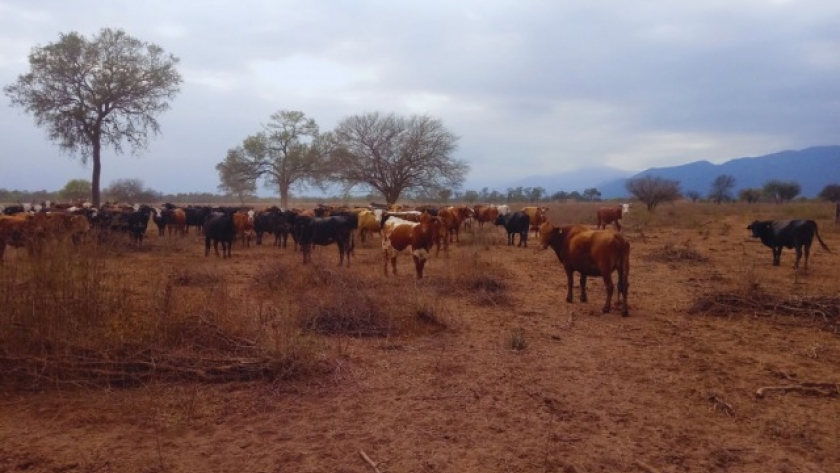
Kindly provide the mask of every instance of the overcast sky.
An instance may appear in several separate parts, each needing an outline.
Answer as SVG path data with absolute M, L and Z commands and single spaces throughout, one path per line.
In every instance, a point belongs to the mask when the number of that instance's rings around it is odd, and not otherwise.
M 344 117 L 373 111 L 431 115 L 461 138 L 455 156 L 470 163 L 469 188 L 532 175 L 557 173 L 597 164 L 635 171 L 705 159 L 713 162 L 840 142 L 840 1 L 750 0 L 653 1 L 615 0 L 557 1 L 429 0 L 412 2 L 395 0 L 215 1 L 155 0 L 133 1 L 0 0 L 0 85 L 8 85 L 27 70 L 30 49 L 59 40 L 59 33 L 77 32 L 90 37 L 104 27 L 118 28 L 141 40 L 155 43 L 180 58 L 181 91 L 160 119 L 162 131 L 139 156 L 103 154 L 102 185 L 119 178 L 141 178 L 147 186 L 163 192 L 215 191 L 219 180 L 214 165 L 279 110 L 301 110 L 324 130 L 330 130 Z M 8 96 L 0 93 L 0 188 L 57 190 L 72 178 L 90 178 L 91 168 L 62 153 L 20 108 L 10 106 Z

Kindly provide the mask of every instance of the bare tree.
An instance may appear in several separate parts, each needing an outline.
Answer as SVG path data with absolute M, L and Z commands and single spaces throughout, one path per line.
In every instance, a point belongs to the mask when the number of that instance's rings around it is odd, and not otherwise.
M 731 190 L 735 187 L 736 181 L 734 177 L 726 174 L 723 174 L 716 177 L 711 186 L 709 197 L 714 203 L 719 204 L 726 199 L 731 199 Z
M 46 127 L 50 140 L 56 141 L 62 150 L 72 155 L 77 154 L 85 165 L 90 157 L 93 163 L 91 192 L 93 204 L 98 207 L 100 200 L 101 149 L 103 145 L 112 146 L 117 153 L 122 152 L 122 143 L 127 140 L 134 154 L 146 148 L 149 131 L 156 135 L 161 128 L 155 116 L 169 108 L 169 100 L 173 99 L 179 90 L 178 86 L 182 80 L 175 67 L 180 60 L 166 53 L 159 46 L 136 39 L 119 30 L 105 28 L 96 36 L 89 40 L 75 32 L 61 34 L 58 42 L 35 48 L 29 56 L 30 72 L 19 77 L 15 83 L 4 87 L 5 94 L 10 97 L 12 104 L 20 106 L 34 115 L 38 127 Z
M 660 177 L 647 175 L 643 177 L 627 180 L 625 184 L 627 190 L 638 199 L 646 205 L 649 211 L 654 210 L 660 203 L 674 201 L 681 198 L 681 194 L 678 181 L 668 179 Z
M 458 187 L 462 184 L 469 167 L 465 162 L 452 157 L 458 138 L 447 130 L 440 120 L 424 116 L 399 117 L 392 114 L 367 113 L 342 119 L 336 130 L 336 136 L 339 146 L 332 160 L 333 177 L 350 186 L 361 185 L 379 191 L 388 203 L 394 204 L 403 192 L 424 192 L 436 189 Z
M 325 168 L 326 158 L 334 150 L 334 141 L 332 133 L 320 134 L 319 128 L 313 119 L 306 118 L 302 111 L 279 111 L 271 115 L 271 122 L 265 125 L 263 131 L 246 138 L 239 147 L 229 150 L 225 160 L 216 165 L 222 179 L 226 179 L 230 182 L 254 182 L 261 177 L 267 186 L 276 187 L 279 192 L 282 207 L 288 207 L 290 191 L 294 185 L 317 184 L 325 177 Z

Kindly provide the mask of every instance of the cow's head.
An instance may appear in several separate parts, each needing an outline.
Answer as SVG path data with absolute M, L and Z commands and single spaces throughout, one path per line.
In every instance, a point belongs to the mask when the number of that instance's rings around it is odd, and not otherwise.
M 539 230 L 539 243 L 538 248 L 541 250 L 545 250 L 550 245 L 551 241 L 560 235 L 560 229 L 547 221 L 540 225 Z
M 753 221 L 746 229 L 751 230 L 752 234 L 751 236 L 757 238 L 761 238 L 762 236 L 771 234 L 772 230 L 772 221 Z
M 622 211 L 622 215 L 623 215 L 629 212 L 630 208 L 630 204 L 628 203 L 624 203 L 621 205 Z

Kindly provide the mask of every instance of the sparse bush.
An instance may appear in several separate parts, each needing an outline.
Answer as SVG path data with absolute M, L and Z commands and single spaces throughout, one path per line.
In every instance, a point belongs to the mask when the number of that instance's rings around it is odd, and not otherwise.
M 523 328 L 516 328 L 512 329 L 508 336 L 506 345 L 510 349 L 514 351 L 520 351 L 524 350 L 527 346 L 527 342 L 525 338 L 524 332 Z

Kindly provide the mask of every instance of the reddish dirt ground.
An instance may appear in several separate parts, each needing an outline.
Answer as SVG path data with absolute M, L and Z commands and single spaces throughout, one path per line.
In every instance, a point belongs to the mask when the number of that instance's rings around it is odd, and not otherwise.
M 288 382 L 153 384 L 134 389 L 62 388 L 37 392 L 3 392 L 0 402 L 0 472 L 27 471 L 71 472 L 231 471 L 244 472 L 374 472 L 360 454 L 363 450 L 382 472 L 653 472 L 840 472 L 840 397 L 802 392 L 773 392 L 760 399 L 754 394 L 759 387 L 806 382 L 840 383 L 840 338 L 815 318 L 763 317 L 736 311 L 724 317 L 688 313 L 695 300 L 705 293 L 741 289 L 754 284 L 779 295 L 840 295 L 840 235 L 826 218 L 819 220 L 822 236 L 834 254 L 814 246 L 810 270 L 793 273 L 793 252 L 785 250 L 780 268 L 771 266 L 771 251 L 747 235 L 746 226 L 755 216 L 771 217 L 776 209 L 769 205 L 745 212 L 742 207 L 684 218 L 691 204 L 661 207 L 654 222 L 641 207 L 625 217 L 623 232 L 631 242 L 630 317 L 602 313 L 603 282 L 589 279 L 589 303 L 565 303 L 566 281 L 553 251 L 537 251 L 534 239 L 527 248 L 507 247 L 501 229 L 492 229 L 481 243 L 468 233 L 444 255 L 431 258 L 424 281 L 415 284 L 410 256 L 400 256 L 398 277 L 383 277 L 378 239 L 358 246 L 351 268 L 334 269 L 338 256 L 332 247 L 314 251 L 315 264 L 368 279 L 397 304 L 432 295 L 445 329 L 429 333 L 386 338 L 323 337 L 325 372 Z M 135 280 L 140 283 L 157 271 L 185 268 L 219 273 L 237 289 L 260 298 L 255 277 L 266 262 L 282 261 L 290 271 L 311 271 L 291 249 L 234 246 L 232 261 L 204 257 L 199 237 L 191 236 L 176 245 L 150 234 L 147 249 L 128 254 Z M 441 287 L 445 277 L 472 265 L 497 268 L 506 288 L 498 298 L 483 299 Z M 561 205 L 548 215 L 556 223 L 572 220 Z M 510 341 L 519 336 L 526 348 L 513 351 Z M 707 259 L 680 258 L 676 248 Z M 8 265 L 26 254 L 10 251 Z

